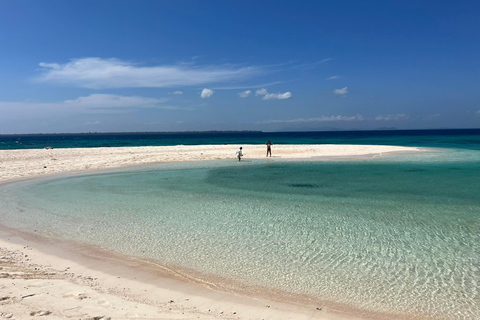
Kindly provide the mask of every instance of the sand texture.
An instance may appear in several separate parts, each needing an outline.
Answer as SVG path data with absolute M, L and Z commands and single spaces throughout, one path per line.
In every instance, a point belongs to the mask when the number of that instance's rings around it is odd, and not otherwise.
M 227 292 L 221 292 L 211 285 L 203 285 L 167 275 L 142 263 L 98 251 L 63 244 L 59 241 L 0 227 L 0 319 L 129 319 L 133 318 L 150 319 L 401 319 L 401 317 L 390 315 L 368 315 L 350 310 L 332 310 L 321 305 L 299 306 L 288 301 L 274 301 L 264 297 L 246 297 Z M 5 183 L 59 173 L 84 173 L 94 170 L 173 161 L 194 161 L 224 159 L 237 160 L 234 155 L 239 145 L 211 146 L 131 147 L 119 148 L 0 150 L 0 182 Z M 419 152 L 419 148 L 385 146 L 321 145 L 274 145 L 272 161 L 276 159 L 306 159 L 325 160 L 334 157 L 348 158 L 362 156 L 370 157 L 391 152 Z M 265 158 L 266 146 L 243 145 L 244 160 Z
M 0 240 L 0 319 L 34 319 L 38 318 L 54 320 L 59 319 L 128 319 L 132 318 L 153 319 L 342 319 L 338 316 L 325 318 L 325 312 L 312 307 L 311 309 L 260 299 L 253 299 L 215 291 L 211 289 L 167 278 L 154 279 L 150 273 L 130 262 L 130 266 L 126 266 L 122 263 L 113 263 L 116 259 L 104 261 L 84 257 L 80 264 L 75 261 L 70 254 L 56 248 L 52 256 L 51 249 L 39 250 L 35 247 L 43 247 L 36 242 L 32 248 L 30 242 L 3 234 L 4 240 Z

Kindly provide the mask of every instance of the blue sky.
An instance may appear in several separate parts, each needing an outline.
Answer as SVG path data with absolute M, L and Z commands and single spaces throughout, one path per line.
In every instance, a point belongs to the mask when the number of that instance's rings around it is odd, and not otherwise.
M 480 3 L 476 1 L 144 1 L 16 1 L 0 1 L 0 133 L 226 130 L 279 130 L 370 129 L 393 127 L 401 129 L 456 128 L 480 128 Z

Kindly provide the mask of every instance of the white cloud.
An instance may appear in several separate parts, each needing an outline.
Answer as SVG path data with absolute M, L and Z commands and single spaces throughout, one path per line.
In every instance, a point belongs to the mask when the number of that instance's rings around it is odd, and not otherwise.
M 267 93 L 267 89 L 262 88 L 257 90 L 256 91 L 255 96 L 262 95 L 266 95 Z
M 409 116 L 405 114 L 391 114 L 387 115 L 378 115 L 375 119 L 375 120 L 380 121 L 390 121 L 405 120 L 409 118 Z
M 259 95 L 263 96 L 262 100 L 280 99 L 278 100 L 288 99 L 292 97 L 292 93 L 291 92 L 279 93 L 268 93 L 267 89 L 263 88 L 256 90 L 255 95 L 255 96 L 259 96 Z
M 181 95 L 184 93 L 181 91 L 174 91 L 173 94 L 176 95 Z
M 264 95 L 262 99 L 264 100 L 279 99 L 279 100 L 288 99 L 292 97 L 292 96 L 291 92 L 286 92 L 284 93 L 268 93 Z
M 137 87 L 165 87 L 186 86 L 242 80 L 253 76 L 262 73 L 261 69 L 257 67 L 238 67 L 225 65 L 221 66 L 204 66 L 200 67 L 189 64 L 150 66 L 143 66 L 114 58 L 106 59 L 94 57 L 75 59 L 65 64 L 40 62 L 42 75 L 37 78 L 38 81 L 95 89 Z
M 245 98 L 251 95 L 252 91 L 251 90 L 248 90 L 238 93 L 239 97 L 244 98 Z
M 335 80 L 340 78 L 340 76 L 332 76 L 325 79 L 329 80 Z
M 200 97 L 203 98 L 207 98 L 211 97 L 214 93 L 214 91 L 210 89 L 206 88 L 204 88 L 201 93 Z
M 347 89 L 349 88 L 345 87 L 340 89 L 336 89 L 332 92 L 334 92 L 334 94 L 342 96 L 344 96 L 348 93 Z
M 324 122 L 345 121 L 362 121 L 366 119 L 362 116 L 360 115 L 350 116 L 346 116 L 339 115 L 335 116 L 325 116 L 314 118 L 301 118 L 286 120 L 270 120 L 262 122 L 260 123 L 297 123 L 318 122 Z

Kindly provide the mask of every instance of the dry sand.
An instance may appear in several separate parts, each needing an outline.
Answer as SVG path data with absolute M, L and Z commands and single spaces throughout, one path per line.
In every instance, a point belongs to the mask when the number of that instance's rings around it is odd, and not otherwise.
M 94 248 L 45 238 L 0 226 L 0 319 L 128 319 L 132 318 L 151 319 L 402 319 L 402 315 L 373 315 L 341 307 L 317 305 L 299 306 L 294 303 L 274 301 L 260 296 L 248 297 L 217 290 L 213 285 L 202 285 L 174 275 L 148 263 L 122 257 Z M 52 174 L 88 172 L 94 170 L 163 162 L 226 159 L 236 160 L 235 155 L 238 145 L 213 146 L 131 147 L 119 148 L 0 150 L 0 184 Z M 318 145 L 274 145 L 272 161 L 279 159 L 308 159 L 323 160 L 335 157 L 345 158 L 380 155 L 393 152 L 419 152 L 418 148 L 382 146 Z M 266 146 L 243 145 L 244 159 L 265 158 Z

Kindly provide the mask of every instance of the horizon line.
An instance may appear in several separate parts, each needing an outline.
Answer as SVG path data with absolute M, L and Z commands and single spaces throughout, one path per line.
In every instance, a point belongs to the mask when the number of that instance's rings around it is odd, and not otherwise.
M 423 131 L 446 130 L 480 130 L 480 126 L 475 128 L 428 128 L 406 129 L 393 128 L 361 129 L 343 129 L 329 128 L 329 130 L 321 130 L 317 129 L 313 130 L 302 130 L 274 131 L 252 130 L 199 130 L 177 131 L 131 131 L 117 132 L 113 131 L 107 132 L 74 132 L 28 133 L 0 133 L 0 136 L 11 136 L 34 135 L 73 135 L 77 134 L 81 135 L 96 134 L 161 134 L 196 133 L 240 133 L 245 132 L 278 133 L 319 132 L 336 132 L 341 131 L 346 132 L 369 131 Z

